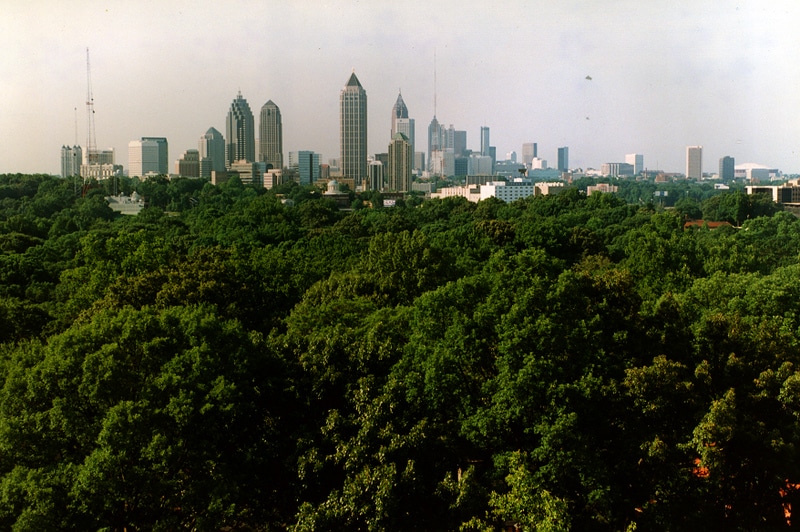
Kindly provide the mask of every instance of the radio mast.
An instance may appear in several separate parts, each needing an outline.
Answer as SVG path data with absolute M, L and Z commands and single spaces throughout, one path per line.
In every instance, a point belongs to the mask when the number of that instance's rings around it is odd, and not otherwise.
M 87 98 L 86 102 L 87 122 L 87 164 L 99 163 L 96 144 L 93 100 L 89 53 L 89 49 L 87 46 L 86 53 L 87 75 Z
M 437 101 L 437 87 L 436 66 L 436 51 L 434 48 L 434 118 L 436 117 Z

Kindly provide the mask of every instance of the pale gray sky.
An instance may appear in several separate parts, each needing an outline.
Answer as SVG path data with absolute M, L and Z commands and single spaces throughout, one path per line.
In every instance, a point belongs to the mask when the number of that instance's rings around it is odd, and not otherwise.
M 143 136 L 167 136 L 171 166 L 211 125 L 223 132 L 229 105 L 240 89 L 257 118 L 261 106 L 271 98 L 282 110 L 285 153 L 304 148 L 322 153 L 322 160 L 338 156 L 338 97 L 353 68 L 368 94 L 369 153 L 387 151 L 391 110 L 399 88 L 415 122 L 418 151 L 424 151 L 433 108 L 434 49 L 437 53 L 438 121 L 467 131 L 468 147 L 479 148 L 479 127 L 488 125 L 499 159 L 525 142 L 538 142 L 540 155 L 555 165 L 557 146 L 569 146 L 571 167 L 599 167 L 602 163 L 623 161 L 625 153 L 644 153 L 645 167 L 683 172 L 686 145 L 704 145 L 703 171 L 716 172 L 720 156 L 733 155 L 737 163 L 756 162 L 800 173 L 800 3 L 795 0 L 677 0 L 668 3 L 637 0 L 483 0 L 415 0 L 175 1 L 3 0 L 0 29 L 0 172 L 60 172 L 60 146 L 75 143 L 75 107 L 78 120 L 78 144 L 86 145 L 86 48 L 90 48 L 97 145 L 116 148 L 118 162 L 127 167 L 127 143 Z

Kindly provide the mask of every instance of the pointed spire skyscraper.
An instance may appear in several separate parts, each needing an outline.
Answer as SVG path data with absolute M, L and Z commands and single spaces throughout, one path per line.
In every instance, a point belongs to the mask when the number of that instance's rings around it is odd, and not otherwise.
M 415 145 L 415 120 L 409 118 L 408 108 L 402 98 L 402 94 L 399 92 L 397 100 L 392 109 L 391 126 L 391 139 L 394 140 L 396 133 L 403 133 L 406 137 L 411 146 L 413 160 Z
M 353 179 L 356 187 L 360 186 L 367 182 L 368 175 L 367 170 L 367 96 L 354 71 L 340 94 L 340 136 L 341 172 L 343 177 Z
M 394 135 L 398 132 L 397 127 L 397 119 L 408 119 L 409 117 L 408 110 L 406 105 L 402 98 L 402 94 L 399 93 L 396 101 L 392 109 L 391 124 L 391 138 L 394 138 Z
M 232 103 L 226 120 L 225 155 L 226 165 L 229 169 L 237 161 L 255 162 L 255 138 L 254 117 L 247 101 L 239 92 L 236 98 Z

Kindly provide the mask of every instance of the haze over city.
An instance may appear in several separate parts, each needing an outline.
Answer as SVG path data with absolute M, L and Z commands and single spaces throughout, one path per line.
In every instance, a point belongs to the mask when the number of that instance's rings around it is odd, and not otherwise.
M 339 93 L 354 70 L 368 95 L 368 153 L 385 152 L 390 138 L 390 112 L 400 89 L 417 129 L 417 151 L 427 144 L 427 125 L 434 115 L 434 54 L 436 58 L 436 116 L 442 124 L 466 131 L 468 148 L 479 147 L 479 127 L 488 125 L 499 160 L 526 142 L 538 142 L 540 156 L 554 163 L 558 146 L 569 146 L 570 167 L 597 168 L 604 162 L 624 160 L 625 153 L 643 153 L 646 168 L 683 172 L 687 145 L 704 145 L 705 170 L 713 171 L 720 156 L 731 155 L 739 162 L 757 162 L 790 173 L 800 172 L 800 100 L 795 93 L 800 83 L 800 44 L 795 27 L 800 17 L 800 4 L 789 1 L 677 1 L 668 5 L 621 1 L 375 2 L 268 2 L 146 1 L 134 3 L 79 1 L 67 3 L 9 0 L 0 23 L 0 118 L 0 173 L 59 173 L 59 147 L 86 143 L 86 48 L 90 49 L 97 147 L 116 149 L 117 162 L 128 168 L 128 142 L 146 135 L 168 138 L 170 165 L 187 149 L 196 149 L 199 137 L 211 126 L 223 132 L 229 104 L 240 90 L 255 112 L 269 99 L 281 107 L 285 151 L 314 150 L 326 159 L 339 156 Z

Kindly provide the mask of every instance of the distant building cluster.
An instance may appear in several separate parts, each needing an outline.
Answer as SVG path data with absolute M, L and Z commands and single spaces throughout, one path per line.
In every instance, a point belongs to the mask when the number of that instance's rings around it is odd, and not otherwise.
M 428 126 L 427 148 L 417 149 L 415 125 L 400 91 L 391 109 L 389 133 L 385 151 L 369 154 L 367 150 L 367 92 L 353 71 L 339 94 L 339 155 L 324 162 L 321 154 L 312 150 L 291 151 L 284 159 L 282 118 L 279 106 L 270 99 L 260 108 L 258 128 L 248 102 L 239 91 L 231 103 L 225 121 L 225 135 L 211 126 L 199 139 L 197 149 L 186 149 L 174 163 L 174 175 L 208 179 L 218 185 L 236 176 L 245 184 L 273 188 L 291 179 L 304 186 L 336 179 L 337 185 L 356 191 L 376 191 L 393 194 L 415 192 L 441 197 L 460 195 L 470 199 L 494 197 L 508 201 L 559 190 L 546 182 L 556 179 L 568 181 L 577 176 L 626 178 L 654 176 L 656 183 L 682 177 L 693 179 L 715 178 L 725 183 L 735 180 L 758 182 L 782 177 L 778 169 L 751 164 L 737 166 L 732 156 L 720 157 L 718 174 L 709 176 L 703 173 L 703 146 L 686 146 L 684 175 L 677 175 L 646 169 L 642 153 L 626 153 L 623 162 L 606 162 L 597 169 L 571 169 L 569 146 L 556 148 L 555 168 L 541 156 L 538 142 L 523 142 L 519 156 L 516 151 L 507 152 L 504 160 L 497 160 L 497 148 L 491 144 L 490 127 L 481 125 L 479 132 L 479 150 L 467 148 L 467 131 L 438 122 L 434 97 L 434 115 Z M 85 179 L 105 179 L 123 175 L 123 168 L 115 163 L 115 151 L 64 145 L 61 149 L 61 173 L 63 177 L 79 176 Z M 142 137 L 128 143 L 128 176 L 141 178 L 170 174 L 168 139 L 164 137 Z M 614 186 L 599 184 L 588 191 L 614 192 Z M 466 185 L 436 189 L 442 179 Z M 772 191 L 782 198 L 789 193 Z

